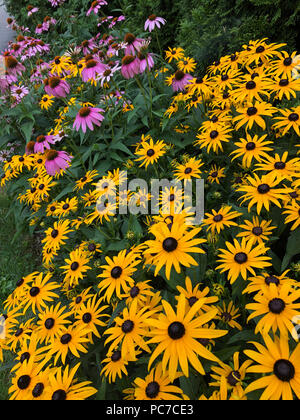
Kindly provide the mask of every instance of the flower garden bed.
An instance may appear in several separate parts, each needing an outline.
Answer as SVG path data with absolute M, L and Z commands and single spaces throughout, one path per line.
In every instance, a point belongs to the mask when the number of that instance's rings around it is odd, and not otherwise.
M 18 34 L 2 56 L 5 72 L 0 78 L 1 184 L 11 202 L 10 213 L 15 217 L 17 229 L 11 243 L 22 240 L 24 232 L 41 236 L 42 263 L 36 272 L 25 271 L 3 298 L 0 343 L 0 360 L 9 377 L 8 393 L 11 399 L 36 400 L 126 399 L 131 400 L 211 399 L 216 400 L 296 399 L 300 397 L 300 369 L 297 325 L 299 318 L 300 161 L 298 157 L 300 128 L 300 55 L 286 52 L 286 44 L 272 43 L 266 39 L 254 40 L 203 68 L 180 47 L 161 48 L 160 40 L 168 23 L 164 18 L 153 15 L 146 17 L 144 27 L 132 29 L 127 22 L 126 12 L 101 0 L 93 2 L 51 0 L 45 4 L 22 2 L 21 13 L 7 22 Z M 154 179 L 173 181 L 158 192 L 152 188 Z

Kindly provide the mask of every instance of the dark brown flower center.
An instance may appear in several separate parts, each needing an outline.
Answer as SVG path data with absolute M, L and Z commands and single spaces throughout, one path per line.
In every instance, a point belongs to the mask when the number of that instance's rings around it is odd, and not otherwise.
M 119 266 L 114 267 L 111 271 L 111 276 L 112 278 L 116 279 L 120 278 L 123 272 L 123 269 Z
M 260 194 L 265 194 L 269 193 L 270 189 L 271 189 L 269 185 L 267 184 L 263 184 L 259 185 L 257 189 Z
M 258 236 L 262 235 L 263 231 L 264 230 L 260 227 L 255 227 L 252 229 L 252 233 L 256 236 Z
M 256 83 L 252 80 L 248 82 L 247 81 L 246 88 L 248 90 L 252 90 L 256 88 Z
M 175 238 L 171 237 L 169 237 L 164 240 L 162 245 L 164 250 L 167 252 L 172 252 L 176 250 L 178 246 L 178 242 Z
M 280 283 L 280 282 L 278 278 L 272 275 L 273 276 L 269 276 L 265 278 L 265 283 L 269 286 L 271 284 L 275 284 L 277 287 Z
M 116 351 L 112 354 L 111 359 L 114 362 L 118 362 L 121 358 L 121 351 Z
M 89 116 L 91 112 L 91 109 L 88 107 L 84 107 L 80 109 L 79 112 L 80 117 L 85 118 Z
M 134 325 L 133 321 L 129 320 L 126 320 L 122 325 L 122 329 L 123 333 L 127 334 L 133 331 L 134 327 Z
M 70 265 L 72 266 L 70 267 L 72 271 L 74 271 L 78 270 L 79 266 L 79 263 L 78 262 L 74 262 Z
M 252 116 L 256 115 L 258 111 L 256 107 L 249 107 L 247 110 L 247 112 L 248 116 Z
M 47 330 L 51 330 L 54 326 L 55 324 L 55 320 L 53 318 L 49 318 L 45 321 L 44 325 Z
M 246 253 L 242 252 L 240 252 L 235 255 L 234 260 L 239 264 L 243 264 L 247 262 L 248 261 L 248 257 Z
M 67 396 L 66 392 L 63 390 L 58 390 L 56 391 L 52 394 L 52 398 L 51 398 L 53 401 L 66 400 Z
M 240 381 L 241 377 L 241 375 L 239 371 L 232 371 L 227 378 L 227 381 L 229 385 L 233 387 L 237 385 Z
M 31 382 L 31 379 L 29 375 L 24 375 L 20 377 L 17 382 L 18 387 L 20 390 L 24 390 L 28 388 Z
M 134 298 L 138 296 L 140 292 L 140 289 L 136 286 L 135 286 L 130 290 L 130 294 L 131 298 Z
M 42 394 L 44 390 L 44 388 L 45 388 L 43 383 L 39 383 L 37 384 L 36 384 L 32 392 L 33 397 L 35 398 L 39 398 Z
M 92 320 L 92 315 L 89 313 L 85 313 L 82 318 L 82 320 L 85 324 L 89 324 Z
M 134 35 L 131 33 L 127 33 L 124 38 L 124 41 L 129 44 L 132 44 L 136 39 L 135 35 Z
M 218 131 L 214 130 L 210 133 L 210 138 L 214 140 L 215 139 L 219 136 L 219 135 Z
M 285 302 L 281 299 L 279 298 L 275 298 L 270 301 L 268 305 L 271 312 L 275 314 L 279 314 L 283 312 L 286 306 Z
M 176 71 L 175 75 L 175 79 L 178 81 L 184 80 L 182 79 L 185 77 L 185 73 L 179 70 L 177 71 Z
M 49 80 L 49 84 L 52 89 L 55 89 L 58 85 L 59 87 L 59 85 L 61 81 L 61 79 L 57 77 L 51 77 Z
M 58 151 L 54 150 L 48 150 L 46 154 L 46 157 L 47 161 L 52 161 L 56 159 L 59 155 Z
M 223 220 L 223 216 L 220 214 L 218 215 L 216 215 L 213 219 L 214 222 L 218 223 L 222 221 Z
M 126 55 L 122 60 L 122 65 L 128 65 L 132 63 L 135 59 L 136 58 L 132 55 Z
M 297 113 L 293 113 L 288 116 L 290 117 L 288 117 L 291 122 L 295 122 L 299 120 L 300 117 L 299 116 Z
M 160 391 L 160 386 L 156 381 L 149 383 L 146 388 L 145 392 L 148 398 L 153 399 L 157 397 Z
M 31 297 L 35 297 L 40 293 L 40 289 L 37 287 L 33 287 L 29 290 L 31 291 L 29 292 Z
M 253 142 L 249 142 L 248 144 L 247 142 L 246 148 L 248 151 L 252 151 L 255 150 L 256 146 L 257 145 Z
M 70 343 L 72 339 L 72 338 L 71 334 L 67 334 L 69 333 L 65 334 L 62 336 L 60 342 L 61 340 L 61 344 L 66 345 Z
M 284 382 L 288 382 L 292 380 L 294 378 L 296 371 L 294 365 L 288 360 L 283 359 L 276 361 L 276 362 L 273 369 L 274 373 L 278 379 Z
M 185 334 L 185 329 L 184 325 L 180 322 L 176 322 L 178 321 L 171 323 L 169 327 L 168 328 L 168 335 L 169 335 L 171 339 L 176 340 L 181 339 Z

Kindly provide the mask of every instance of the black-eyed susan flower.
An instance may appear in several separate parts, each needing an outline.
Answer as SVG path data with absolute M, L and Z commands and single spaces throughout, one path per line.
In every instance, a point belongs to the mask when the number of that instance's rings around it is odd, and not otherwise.
M 146 320 L 150 318 L 152 314 L 147 307 L 139 308 L 137 306 L 137 301 L 133 301 L 133 302 L 129 309 L 125 308 L 120 316 L 115 319 L 115 326 L 108 329 L 103 334 L 110 336 L 105 340 L 105 345 L 111 342 L 108 352 L 110 352 L 120 347 L 122 359 L 127 360 L 129 356 L 132 360 L 136 360 L 137 348 L 138 347 L 147 352 L 150 352 L 150 348 L 145 341 L 145 337 L 147 330 Z
M 268 211 L 270 210 L 270 204 L 273 203 L 277 206 L 281 208 L 281 204 L 279 200 L 284 200 L 287 193 L 293 191 L 287 189 L 281 188 L 277 188 L 281 181 L 281 179 L 276 178 L 275 174 L 270 174 L 264 175 L 260 178 L 254 172 L 253 176 L 248 176 L 247 180 L 247 184 L 241 186 L 236 190 L 238 191 L 246 193 L 241 197 L 242 203 L 249 201 L 248 208 L 249 213 L 251 209 L 255 204 L 257 207 L 257 214 L 259 215 L 263 207 Z
M 290 350 L 287 336 L 275 337 L 274 342 L 268 334 L 263 336 L 265 347 L 259 343 L 253 342 L 253 344 L 256 348 L 256 351 L 250 350 L 244 350 L 246 356 L 258 363 L 248 368 L 248 372 L 263 375 L 258 379 L 253 381 L 245 390 L 247 394 L 257 390 L 264 389 L 259 400 L 293 400 L 293 391 L 299 399 L 300 397 L 300 371 L 299 360 L 300 344 L 297 345 L 293 352 Z
M 193 287 L 190 277 L 186 277 L 185 282 L 185 287 L 177 286 L 177 290 L 186 297 L 187 301 L 187 306 L 186 311 L 188 312 L 189 310 L 199 299 L 204 300 L 204 304 L 201 307 L 199 311 L 201 313 L 210 311 L 213 307 L 212 304 L 218 302 L 218 297 L 214 296 L 208 296 L 210 292 L 209 287 L 204 287 L 201 291 L 201 284 L 199 283 Z M 179 296 L 176 296 L 176 300 L 179 301 Z
M 59 297 L 57 293 L 52 291 L 60 288 L 59 284 L 49 280 L 51 280 L 52 275 L 48 273 L 44 277 L 44 273 L 40 273 L 40 274 L 36 276 L 32 283 L 26 287 L 26 292 L 24 297 L 20 306 L 22 307 L 25 314 L 29 307 L 35 314 L 37 309 L 39 312 L 48 305 L 48 302 L 52 302 L 55 298 Z
M 210 231 L 219 233 L 226 228 L 232 226 L 237 226 L 237 223 L 232 220 L 235 219 L 243 214 L 236 211 L 232 211 L 232 206 L 224 206 L 218 211 L 212 209 L 212 214 L 208 213 L 205 214 L 206 218 L 203 220 L 203 224 L 207 226 L 207 230 Z
M 55 306 L 47 307 L 42 311 L 38 315 L 39 319 L 37 322 L 37 326 L 36 331 L 38 335 L 40 342 L 47 344 L 52 341 L 59 336 L 61 332 L 67 325 L 72 322 L 68 319 L 72 313 L 68 311 L 66 306 L 61 306 L 60 302 Z
M 47 95 L 43 95 L 42 100 L 41 98 L 40 105 L 41 109 L 43 109 L 47 110 L 52 107 L 52 106 L 54 102 L 54 96 L 52 96 L 45 94 Z
M 245 125 L 246 125 L 246 129 L 252 129 L 254 123 L 256 124 L 264 130 L 266 129 L 266 123 L 264 117 L 272 117 L 276 110 L 273 106 L 266 102 L 259 102 L 257 101 L 253 104 L 249 103 L 245 106 L 240 106 L 235 109 L 239 115 L 234 118 L 233 121 L 236 125 L 236 131 Z
M 201 172 L 200 168 L 205 164 L 200 160 L 195 158 L 189 158 L 185 163 L 181 164 L 177 164 L 176 169 L 174 173 L 175 177 L 180 180 L 189 180 L 193 178 L 201 178 Z
M 83 382 L 78 382 L 75 377 L 75 375 L 80 367 L 80 363 L 73 368 L 70 368 L 69 365 L 64 368 L 64 371 L 61 366 L 54 372 L 50 373 L 49 378 L 50 385 L 49 388 L 49 394 L 47 399 L 55 401 L 76 400 L 84 400 L 88 398 L 97 393 L 97 389 L 91 386 L 91 382 L 87 381 Z
M 242 164 L 244 168 L 249 168 L 251 165 L 253 160 L 260 162 L 264 159 L 262 158 L 268 159 L 269 157 L 268 152 L 274 150 L 268 146 L 274 143 L 272 141 L 268 141 L 265 139 L 269 136 L 266 134 L 259 138 L 257 134 L 252 137 L 250 134 L 247 134 L 246 139 L 240 137 L 240 141 L 235 143 L 236 149 L 230 154 L 233 155 L 232 161 L 242 156 Z
M 88 288 L 83 290 L 80 294 L 76 294 L 76 296 L 72 298 L 71 302 L 69 303 L 69 307 L 71 311 L 75 314 L 77 313 L 85 302 L 92 297 L 93 297 L 93 294 L 89 292 L 91 292 L 91 287 Z
M 108 315 L 102 312 L 108 308 L 108 306 L 101 306 L 101 301 L 96 295 L 85 303 L 82 304 L 80 308 L 77 312 L 75 318 L 76 320 L 75 325 L 83 325 L 91 331 L 95 336 L 100 338 L 100 335 L 98 331 L 98 327 L 103 327 L 107 324 L 100 319 L 103 318 L 108 317 Z
M 262 334 L 268 334 L 271 329 L 275 334 L 278 329 L 282 335 L 286 335 L 289 331 L 298 342 L 298 337 L 295 333 L 295 327 L 292 320 L 300 316 L 300 303 L 294 303 L 300 298 L 300 291 L 292 289 L 290 285 L 285 284 L 279 289 L 276 285 L 272 283 L 269 288 L 263 289 L 262 293 L 258 293 L 254 298 L 255 303 L 246 304 L 246 309 L 253 311 L 248 318 L 248 321 L 259 316 L 261 317 L 257 324 L 255 331 L 256 333 L 260 332 Z
M 205 328 L 202 327 L 217 315 L 217 309 L 213 309 L 200 316 L 195 317 L 206 300 L 200 299 L 186 313 L 186 299 L 184 295 L 180 295 L 177 305 L 177 311 L 175 312 L 169 303 L 163 300 L 162 303 L 165 314 L 160 314 L 159 318 L 146 320 L 146 322 L 152 330 L 148 333 L 151 337 L 148 344 L 157 344 L 149 360 L 149 368 L 160 354 L 163 353 L 162 364 L 162 369 L 163 373 L 167 372 L 171 382 L 175 380 L 179 364 L 183 374 L 187 377 L 189 376 L 189 362 L 199 374 L 206 375 L 198 356 L 213 361 L 218 362 L 218 358 L 201 344 L 197 339 L 205 339 L 218 338 L 227 334 L 227 331 Z
M 172 224 L 168 227 L 165 223 L 160 223 L 151 227 L 151 233 L 155 236 L 155 240 L 151 240 L 144 242 L 147 248 L 144 252 L 146 264 L 155 265 L 155 275 L 157 275 L 164 266 L 167 279 L 170 279 L 171 268 L 174 267 L 177 273 L 181 272 L 180 264 L 187 267 L 197 264 L 193 257 L 189 253 L 206 253 L 198 245 L 205 243 L 206 240 L 194 237 L 200 232 L 201 228 L 192 228 L 188 233 L 185 225 Z
M 241 331 L 242 331 L 243 327 L 235 320 L 237 319 L 241 316 L 239 312 L 239 308 L 235 307 L 233 302 L 231 301 L 227 306 L 225 302 L 220 306 L 217 306 L 217 313 L 216 318 L 220 320 L 225 325 L 229 327 L 234 329 L 236 328 Z
M 65 244 L 65 240 L 69 238 L 68 237 L 67 234 L 73 231 L 71 230 L 73 229 L 69 229 L 70 221 L 68 220 L 60 220 L 62 221 L 55 222 L 53 228 L 51 228 L 51 227 L 45 231 L 46 236 L 42 241 L 42 243 L 44 243 L 45 248 L 49 249 L 53 249 L 54 251 L 58 250 L 61 246 Z
M 256 167 L 257 167 L 256 171 L 265 171 L 275 176 L 275 178 L 280 180 L 284 179 L 291 180 L 300 172 L 300 158 L 295 158 L 288 161 L 288 151 L 285 151 L 281 157 L 276 152 L 275 157 L 268 156 L 267 158 L 263 159 L 262 163 L 257 164 Z
M 207 153 L 210 153 L 211 149 L 214 153 L 218 153 L 220 150 L 223 151 L 223 147 L 222 143 L 228 143 L 231 138 L 231 134 L 232 129 L 227 127 L 220 127 L 217 129 L 210 130 L 200 133 L 197 137 L 198 140 L 194 143 L 201 148 L 207 148 Z
M 69 258 L 65 260 L 66 265 L 59 268 L 64 269 L 65 281 L 68 285 L 72 287 L 78 285 L 80 279 L 82 280 L 86 274 L 87 271 L 91 269 L 91 268 L 88 264 L 90 260 L 87 255 L 78 248 L 70 253 Z
M 136 400 L 175 400 L 183 400 L 183 391 L 179 387 L 172 385 L 169 376 L 166 372 L 163 372 L 161 362 L 156 367 L 152 369 L 145 379 L 140 378 L 136 378 L 134 382 L 134 386 L 135 390 L 134 396 Z M 176 374 L 176 379 L 183 375 L 181 374 Z
M 285 284 L 292 286 L 296 285 L 296 281 L 286 276 L 289 270 L 285 270 L 281 275 L 277 275 L 271 274 L 264 272 L 260 275 L 253 277 L 249 277 L 248 280 L 250 283 L 242 293 L 253 293 L 262 291 L 266 288 L 268 288 L 271 284 L 275 284 L 279 289 Z
M 9 389 L 9 394 L 13 394 L 10 396 L 10 400 L 30 400 L 31 394 L 32 389 L 35 387 L 38 375 L 44 364 L 38 363 L 34 363 L 34 359 L 30 360 L 23 362 L 19 368 L 15 373 L 12 379 L 12 384 Z
M 239 227 L 244 230 L 238 234 L 237 237 L 245 237 L 246 241 L 253 240 L 253 244 L 259 243 L 263 243 L 267 242 L 272 234 L 272 231 L 277 227 L 271 226 L 272 220 L 269 221 L 263 220 L 261 222 L 257 216 L 253 216 L 252 221 L 246 219 Z
M 71 212 L 74 213 L 77 211 L 78 207 L 78 201 L 77 197 L 73 197 L 70 199 L 68 198 L 65 200 L 57 203 L 56 211 L 55 212 L 55 216 L 57 216 L 60 218 L 67 217 Z
M 116 382 L 117 376 L 121 379 L 123 375 L 127 376 L 128 374 L 127 368 L 126 368 L 129 362 L 127 361 L 131 359 L 126 360 L 123 358 L 120 350 L 115 350 L 117 351 L 112 351 L 108 353 L 107 358 L 105 358 L 102 362 L 103 369 L 101 371 L 101 376 L 103 376 L 107 377 L 110 384 Z
M 105 290 L 104 297 L 109 303 L 114 292 L 115 293 L 119 299 L 123 290 L 126 294 L 134 285 L 134 280 L 132 276 L 136 271 L 136 266 L 140 263 L 140 259 L 133 259 L 131 254 L 124 250 L 119 252 L 119 254 L 111 259 L 110 257 L 106 257 L 106 265 L 101 266 L 103 272 L 97 277 L 102 279 L 101 280 L 98 286 L 101 293 Z
M 88 351 L 85 345 L 91 341 L 87 338 L 87 334 L 91 331 L 84 325 L 79 325 L 75 326 L 73 325 L 63 329 L 57 337 L 51 343 L 48 348 L 48 356 L 54 356 L 54 364 L 58 364 L 57 363 L 60 357 L 61 361 L 64 365 L 68 354 L 72 354 L 79 359 L 81 353 L 87 353 Z
M 227 249 L 220 249 L 221 253 L 218 260 L 221 264 L 216 268 L 222 272 L 222 273 L 228 271 L 228 277 L 231 283 L 234 283 L 240 275 L 246 280 L 248 275 L 248 270 L 252 275 L 256 275 L 254 268 L 255 269 L 260 269 L 271 266 L 270 257 L 266 255 L 268 249 L 262 243 L 254 247 L 252 239 L 247 242 L 245 238 L 242 238 L 242 242 L 240 244 L 235 238 L 233 244 L 226 242 Z
M 283 136 L 289 132 L 291 128 L 293 128 L 297 135 L 300 136 L 300 106 L 297 107 L 289 109 L 279 109 L 280 113 L 284 116 L 279 117 L 275 117 L 275 120 L 279 120 L 273 126 L 274 129 L 283 129 L 282 133 L 282 137 Z
M 209 183 L 215 183 L 220 184 L 220 182 L 221 178 L 225 178 L 225 168 L 222 168 L 216 165 L 213 165 L 210 170 L 209 170 L 207 179 Z
M 76 180 L 76 184 L 74 188 L 75 192 L 77 190 L 81 190 L 87 185 L 90 183 L 92 183 L 94 179 L 98 176 L 98 172 L 95 170 L 91 170 L 93 171 L 88 171 L 84 176 L 77 181 Z
M 180 47 L 176 47 L 172 48 L 170 46 L 166 52 L 165 51 L 166 57 L 166 58 L 170 64 L 173 60 L 180 61 L 184 56 L 184 50 Z
M 300 207 L 299 203 L 295 202 L 291 203 L 293 204 L 287 205 L 285 207 L 285 211 L 282 213 L 288 216 L 286 217 L 285 221 L 285 225 L 286 224 L 294 222 L 292 226 L 291 227 L 291 231 L 292 231 L 298 228 L 300 224 Z
M 213 382 L 210 383 L 210 386 L 215 386 L 220 387 L 221 383 L 221 378 L 225 377 L 227 382 L 227 386 L 230 391 L 235 389 L 238 394 L 244 393 L 243 383 L 247 374 L 249 366 L 252 364 L 252 360 L 247 360 L 240 366 L 240 356 L 239 352 L 235 352 L 233 356 L 233 365 L 227 365 L 221 362 L 220 366 L 212 366 L 212 370 L 213 372 L 211 376 Z
M 300 80 L 298 79 L 293 80 L 292 78 L 289 78 L 285 76 L 281 78 L 277 76 L 274 80 L 270 81 L 268 85 L 268 89 L 270 89 L 270 93 L 276 93 L 276 97 L 278 97 L 280 101 L 281 99 L 285 98 L 290 101 L 291 97 L 296 98 L 297 95 L 296 92 L 300 91 Z
M 285 51 L 282 51 L 278 57 L 270 63 L 270 73 L 271 73 L 276 76 L 289 77 L 291 77 L 295 71 L 297 71 L 300 67 L 300 58 L 296 51 L 291 54 Z
M 141 167 L 145 166 L 146 169 L 149 165 L 152 165 L 158 161 L 158 159 L 166 153 L 165 149 L 166 145 L 163 141 L 157 141 L 155 144 L 152 138 L 151 140 L 150 138 L 149 142 L 143 142 L 140 147 L 136 152 L 136 155 L 139 157 L 135 160 L 140 163 L 141 161 L 140 166 Z
M 135 299 L 138 301 L 138 307 L 142 307 L 146 304 L 148 296 L 149 297 L 155 296 L 154 295 L 153 289 L 150 284 L 150 280 L 146 280 L 148 281 L 139 282 L 135 283 L 135 285 L 131 287 L 129 291 L 124 296 L 125 299 L 126 297 L 126 303 L 129 307 Z

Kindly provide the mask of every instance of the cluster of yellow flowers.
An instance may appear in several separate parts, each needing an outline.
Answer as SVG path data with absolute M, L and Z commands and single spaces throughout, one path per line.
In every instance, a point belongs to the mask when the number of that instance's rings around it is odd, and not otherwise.
M 197 396 L 203 399 L 247 399 L 252 392 L 263 389 L 260 399 L 300 399 L 300 348 L 294 320 L 300 315 L 300 289 L 296 280 L 290 277 L 289 270 L 279 273 L 275 267 L 271 243 L 283 233 L 284 226 L 292 222 L 291 231 L 296 231 L 300 224 L 300 160 L 297 156 L 297 139 L 300 135 L 300 106 L 288 106 L 300 90 L 300 56 L 282 51 L 283 44 L 269 44 L 264 40 L 251 42 L 239 52 L 214 63 L 203 78 L 189 77 L 180 93 L 175 94 L 165 116 L 174 126 L 174 132 L 191 135 L 191 115 L 201 120 L 201 125 L 186 154 L 179 158 L 179 152 L 164 141 L 145 136 L 135 145 L 134 156 L 120 167 L 102 176 L 95 170 L 90 170 L 74 182 L 67 198 L 53 195 L 63 177 L 71 175 L 65 170 L 54 177 L 45 172 L 45 153 L 17 155 L 4 165 L 5 176 L 1 180 L 1 186 L 27 171 L 29 188 L 18 197 L 31 208 L 36 223 L 45 208 L 47 228 L 43 240 L 43 270 L 24 276 L 4 303 L 5 338 L 0 338 L 0 360 L 6 353 L 13 353 L 15 362 L 10 390 L 11 399 L 86 399 L 99 391 L 91 381 L 78 382 L 75 377 L 82 367 L 75 361 L 92 348 L 106 353 L 102 361 L 97 355 L 97 374 L 112 384 L 132 372 L 137 361 L 145 356 L 147 371 L 145 377 L 130 378 L 133 386 L 123 389 L 126 399 L 189 399 L 180 385 L 182 376 L 211 374 L 207 394 Z M 161 212 L 155 216 L 138 216 L 144 228 L 138 233 L 129 226 L 118 236 L 122 249 L 104 256 L 102 240 L 109 245 L 111 237 L 105 227 L 114 232 L 120 228 L 120 217 L 115 215 L 118 207 L 133 200 L 142 208 L 146 208 L 152 196 L 145 190 L 116 192 L 124 180 L 124 169 L 149 177 L 149 171 L 161 171 L 162 166 L 179 181 L 205 178 L 209 207 L 201 225 L 197 228 L 189 223 L 193 214 L 177 205 L 185 192 L 176 186 L 163 190 L 160 195 Z M 177 89 L 188 73 L 195 71 L 197 63 L 180 48 L 170 48 L 166 54 L 168 64 L 155 75 Z M 233 351 L 227 365 L 219 352 L 236 335 L 235 330 L 246 330 L 251 338 L 256 334 L 256 342 L 241 344 L 241 352 Z M 59 76 L 61 67 L 75 73 L 68 59 L 56 57 L 54 70 Z M 198 278 L 204 258 L 208 266 L 201 283 Z M 240 295 L 236 303 L 230 290 L 240 284 Z M 46 110 L 51 104 L 52 97 L 44 97 L 40 105 Z M 60 115 L 55 135 L 63 129 L 63 116 L 67 109 Z M 174 60 L 177 68 L 175 74 L 165 76 Z M 174 150 L 176 161 L 169 159 L 169 151 Z M 110 195 L 117 195 L 116 203 L 109 202 Z M 92 240 L 86 237 L 93 231 L 97 233 Z M 172 293 L 168 293 L 168 282 L 173 284 Z M 159 280 L 164 280 L 164 287 L 159 287 Z M 123 246 L 122 237 L 126 239 L 127 247 Z M 96 205 L 100 198 L 104 205 Z M 277 206 L 278 213 L 271 212 Z

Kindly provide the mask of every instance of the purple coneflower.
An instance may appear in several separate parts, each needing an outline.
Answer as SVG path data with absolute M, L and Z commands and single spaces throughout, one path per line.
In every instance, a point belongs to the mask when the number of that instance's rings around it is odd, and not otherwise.
M 90 54 L 97 46 L 94 41 L 93 39 L 89 40 L 85 40 L 81 43 L 82 51 L 83 49 L 83 54 L 86 55 Z
M 84 82 L 87 82 L 92 79 L 95 80 L 98 74 L 102 73 L 109 68 L 108 66 L 95 59 L 91 59 L 86 62 L 86 66 L 83 70 L 81 75 Z
M 166 20 L 161 17 L 157 17 L 156 15 L 152 14 L 152 16 L 151 14 L 147 20 L 146 19 L 145 26 L 144 25 L 145 32 L 148 28 L 149 32 L 152 32 L 155 28 L 156 27 L 160 28 L 162 26 L 160 25 L 165 25 L 166 21 Z
M 38 12 L 39 10 L 39 8 L 29 5 L 27 7 L 28 13 L 28 17 L 32 16 L 33 14 Z
M 38 24 L 35 30 L 35 33 L 40 35 L 41 34 L 45 31 L 48 31 L 49 27 L 45 30 L 44 24 Z
M 183 72 L 179 70 L 175 73 L 172 83 L 172 87 L 175 92 L 179 91 L 183 91 L 185 87 L 192 78 L 193 80 L 193 77 L 189 74 Z
M 35 145 L 35 141 L 31 141 L 27 143 L 25 150 L 25 154 L 28 155 L 33 155 L 35 153 L 34 150 Z
M 141 50 L 138 54 L 138 58 L 140 62 L 140 73 L 141 73 L 145 72 L 148 67 L 149 72 L 154 66 L 154 63 L 153 54 L 145 52 L 144 52 Z
M 97 0 L 93 2 L 90 8 L 87 13 L 87 16 L 89 16 L 92 12 L 97 15 L 102 5 L 107 5 L 108 3 L 104 0 Z
M 19 86 L 15 85 L 11 87 L 11 92 L 14 97 L 17 101 L 19 101 L 23 98 L 29 94 L 29 90 L 28 88 L 24 86 Z
M 125 55 L 134 55 L 139 49 L 142 45 L 143 39 L 137 38 L 131 33 L 127 33 L 124 38 L 124 40 L 127 45 L 125 51 Z
M 125 16 L 123 15 L 121 15 L 118 17 L 113 18 L 110 24 L 109 25 L 109 29 L 113 28 L 116 24 L 118 22 L 123 21 L 125 20 Z
M 45 167 L 48 174 L 49 175 L 54 176 L 64 170 L 70 166 L 70 162 L 72 158 L 69 154 L 63 151 L 49 150 L 47 150 L 46 153 Z
M 48 79 L 47 78 L 44 82 L 45 88 L 46 93 L 50 96 L 54 96 L 59 98 L 62 97 L 66 97 L 68 93 L 69 95 L 70 89 L 70 87 L 67 82 L 63 80 L 58 77 L 52 77 Z
M 74 128 L 78 131 L 79 131 L 81 127 L 83 132 L 86 133 L 87 130 L 87 126 L 93 132 L 94 128 L 93 124 L 97 126 L 101 126 L 101 122 L 104 120 L 104 116 L 100 113 L 104 112 L 104 110 L 100 108 L 84 107 L 79 110 L 79 111 L 76 117 L 73 127 Z
M 123 76 L 123 77 L 127 79 L 132 78 L 140 72 L 140 62 L 138 58 L 132 55 L 126 55 L 122 60 L 122 65 L 121 72 Z
M 12 56 L 6 56 L 5 59 L 5 67 L 7 74 L 11 76 L 16 77 L 20 74 L 25 70 L 25 67 L 20 63 Z
M 117 62 L 114 66 L 114 67 L 107 66 L 107 69 L 103 72 L 97 77 L 97 81 L 100 81 L 101 83 L 102 88 L 104 84 L 104 83 L 108 83 L 111 79 L 116 71 L 120 70 L 121 68 L 118 64 Z
M 49 149 L 51 148 L 50 144 L 54 144 L 55 142 L 53 138 L 53 136 L 49 135 L 47 136 L 41 135 L 39 136 L 38 136 L 34 146 L 34 153 L 44 153 L 45 149 Z

